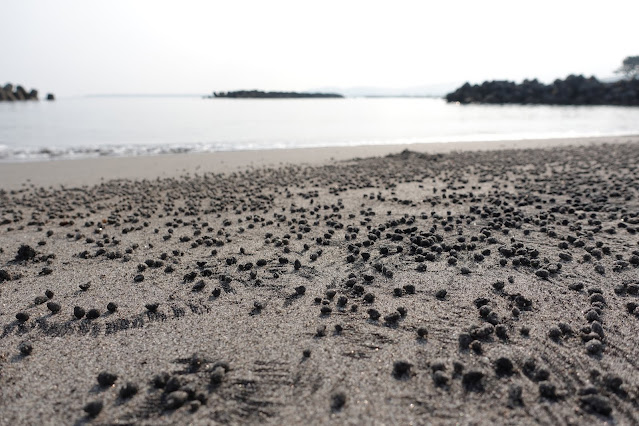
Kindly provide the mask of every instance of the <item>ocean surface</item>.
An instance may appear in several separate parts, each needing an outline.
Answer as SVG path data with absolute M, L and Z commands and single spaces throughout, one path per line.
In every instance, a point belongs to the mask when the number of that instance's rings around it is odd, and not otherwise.
M 390 144 L 506 140 L 592 136 L 607 136 L 639 134 L 639 108 L 623 107 L 508 106 L 447 104 L 444 100 L 432 98 L 367 98 L 282 100 L 204 99 L 197 97 L 78 97 L 46 102 L 0 103 L 0 162 L 36 161 L 69 158 L 151 155 L 170 153 Z

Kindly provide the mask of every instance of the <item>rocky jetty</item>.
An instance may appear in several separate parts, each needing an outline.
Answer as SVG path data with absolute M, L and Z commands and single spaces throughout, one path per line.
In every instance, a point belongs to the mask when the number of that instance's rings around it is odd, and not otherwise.
M 242 91 L 218 92 L 214 92 L 212 96 L 208 96 L 208 98 L 343 98 L 342 95 L 334 93 L 316 93 L 294 92 L 267 92 L 255 90 L 240 90 Z
M 6 85 L 0 88 L 0 101 L 20 101 L 35 100 L 39 100 L 38 96 L 38 92 L 36 89 L 32 89 L 28 92 L 23 86 L 19 85 L 15 86 L 11 83 L 7 83 Z M 54 100 L 54 94 L 47 94 L 46 100 Z
M 534 104 L 557 105 L 610 105 L 639 106 L 639 79 L 621 80 L 610 83 L 601 82 L 594 77 L 587 78 L 582 75 L 570 75 L 565 80 L 558 79 L 548 85 L 541 83 L 536 79 L 532 80 L 525 80 L 520 84 L 509 81 L 487 81 L 479 85 L 473 85 L 466 83 L 455 91 L 446 95 L 446 101 L 451 102 L 458 102 L 464 104 L 475 103 L 498 104 Z

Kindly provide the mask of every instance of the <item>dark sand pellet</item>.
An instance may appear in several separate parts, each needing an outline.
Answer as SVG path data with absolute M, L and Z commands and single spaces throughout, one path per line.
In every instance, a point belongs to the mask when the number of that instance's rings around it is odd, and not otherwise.
M 93 401 L 86 404 L 83 409 L 89 417 L 96 417 L 99 415 L 103 408 L 103 402 L 101 401 Z
M 121 399 L 128 399 L 132 397 L 138 393 L 139 389 L 137 385 L 133 383 L 129 382 L 126 384 L 121 388 L 120 389 L 118 393 Z
M 97 380 L 100 386 L 107 387 L 113 385 L 117 379 L 117 375 L 107 372 L 102 372 L 97 375 Z
M 89 309 L 86 313 L 86 318 L 89 319 L 96 319 L 100 317 L 100 312 L 98 309 L 92 308 L 93 309 Z M 77 312 L 80 313 L 80 311 Z
M 31 355 L 33 351 L 33 347 L 31 343 L 29 342 L 23 342 L 19 344 L 18 348 L 21 354 L 25 356 Z
M 86 313 L 85 309 L 81 307 L 77 306 L 75 306 L 74 309 L 74 316 L 78 319 L 80 319 L 84 317 Z
M 19 322 L 24 322 L 28 321 L 30 317 L 28 313 L 24 312 L 20 312 L 16 314 L 15 317 Z

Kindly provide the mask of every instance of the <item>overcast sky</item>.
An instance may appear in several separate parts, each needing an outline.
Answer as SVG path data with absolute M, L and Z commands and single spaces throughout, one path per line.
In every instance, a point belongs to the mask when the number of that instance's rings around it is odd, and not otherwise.
M 268 90 L 304 90 L 323 87 L 379 86 L 396 88 L 489 79 L 519 80 L 537 77 L 546 82 L 573 73 L 610 77 L 626 55 L 639 55 L 637 28 L 639 1 L 545 1 L 461 1 L 285 0 L 229 1 L 154 0 L 7 0 L 2 4 L 0 83 L 11 82 L 64 96 L 103 93 L 207 93 L 212 91 L 256 88 Z

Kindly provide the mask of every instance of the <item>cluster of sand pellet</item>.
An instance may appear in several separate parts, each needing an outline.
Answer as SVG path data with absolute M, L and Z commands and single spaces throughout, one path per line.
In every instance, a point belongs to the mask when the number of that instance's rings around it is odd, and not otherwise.
M 54 424 L 205 424 L 216 423 L 323 424 L 472 424 L 533 423 L 546 424 L 639 424 L 639 143 L 619 143 L 588 146 L 428 155 L 411 152 L 314 166 L 295 165 L 225 174 L 190 174 L 177 178 L 149 180 L 110 180 L 95 186 L 0 190 L 0 424 Z

